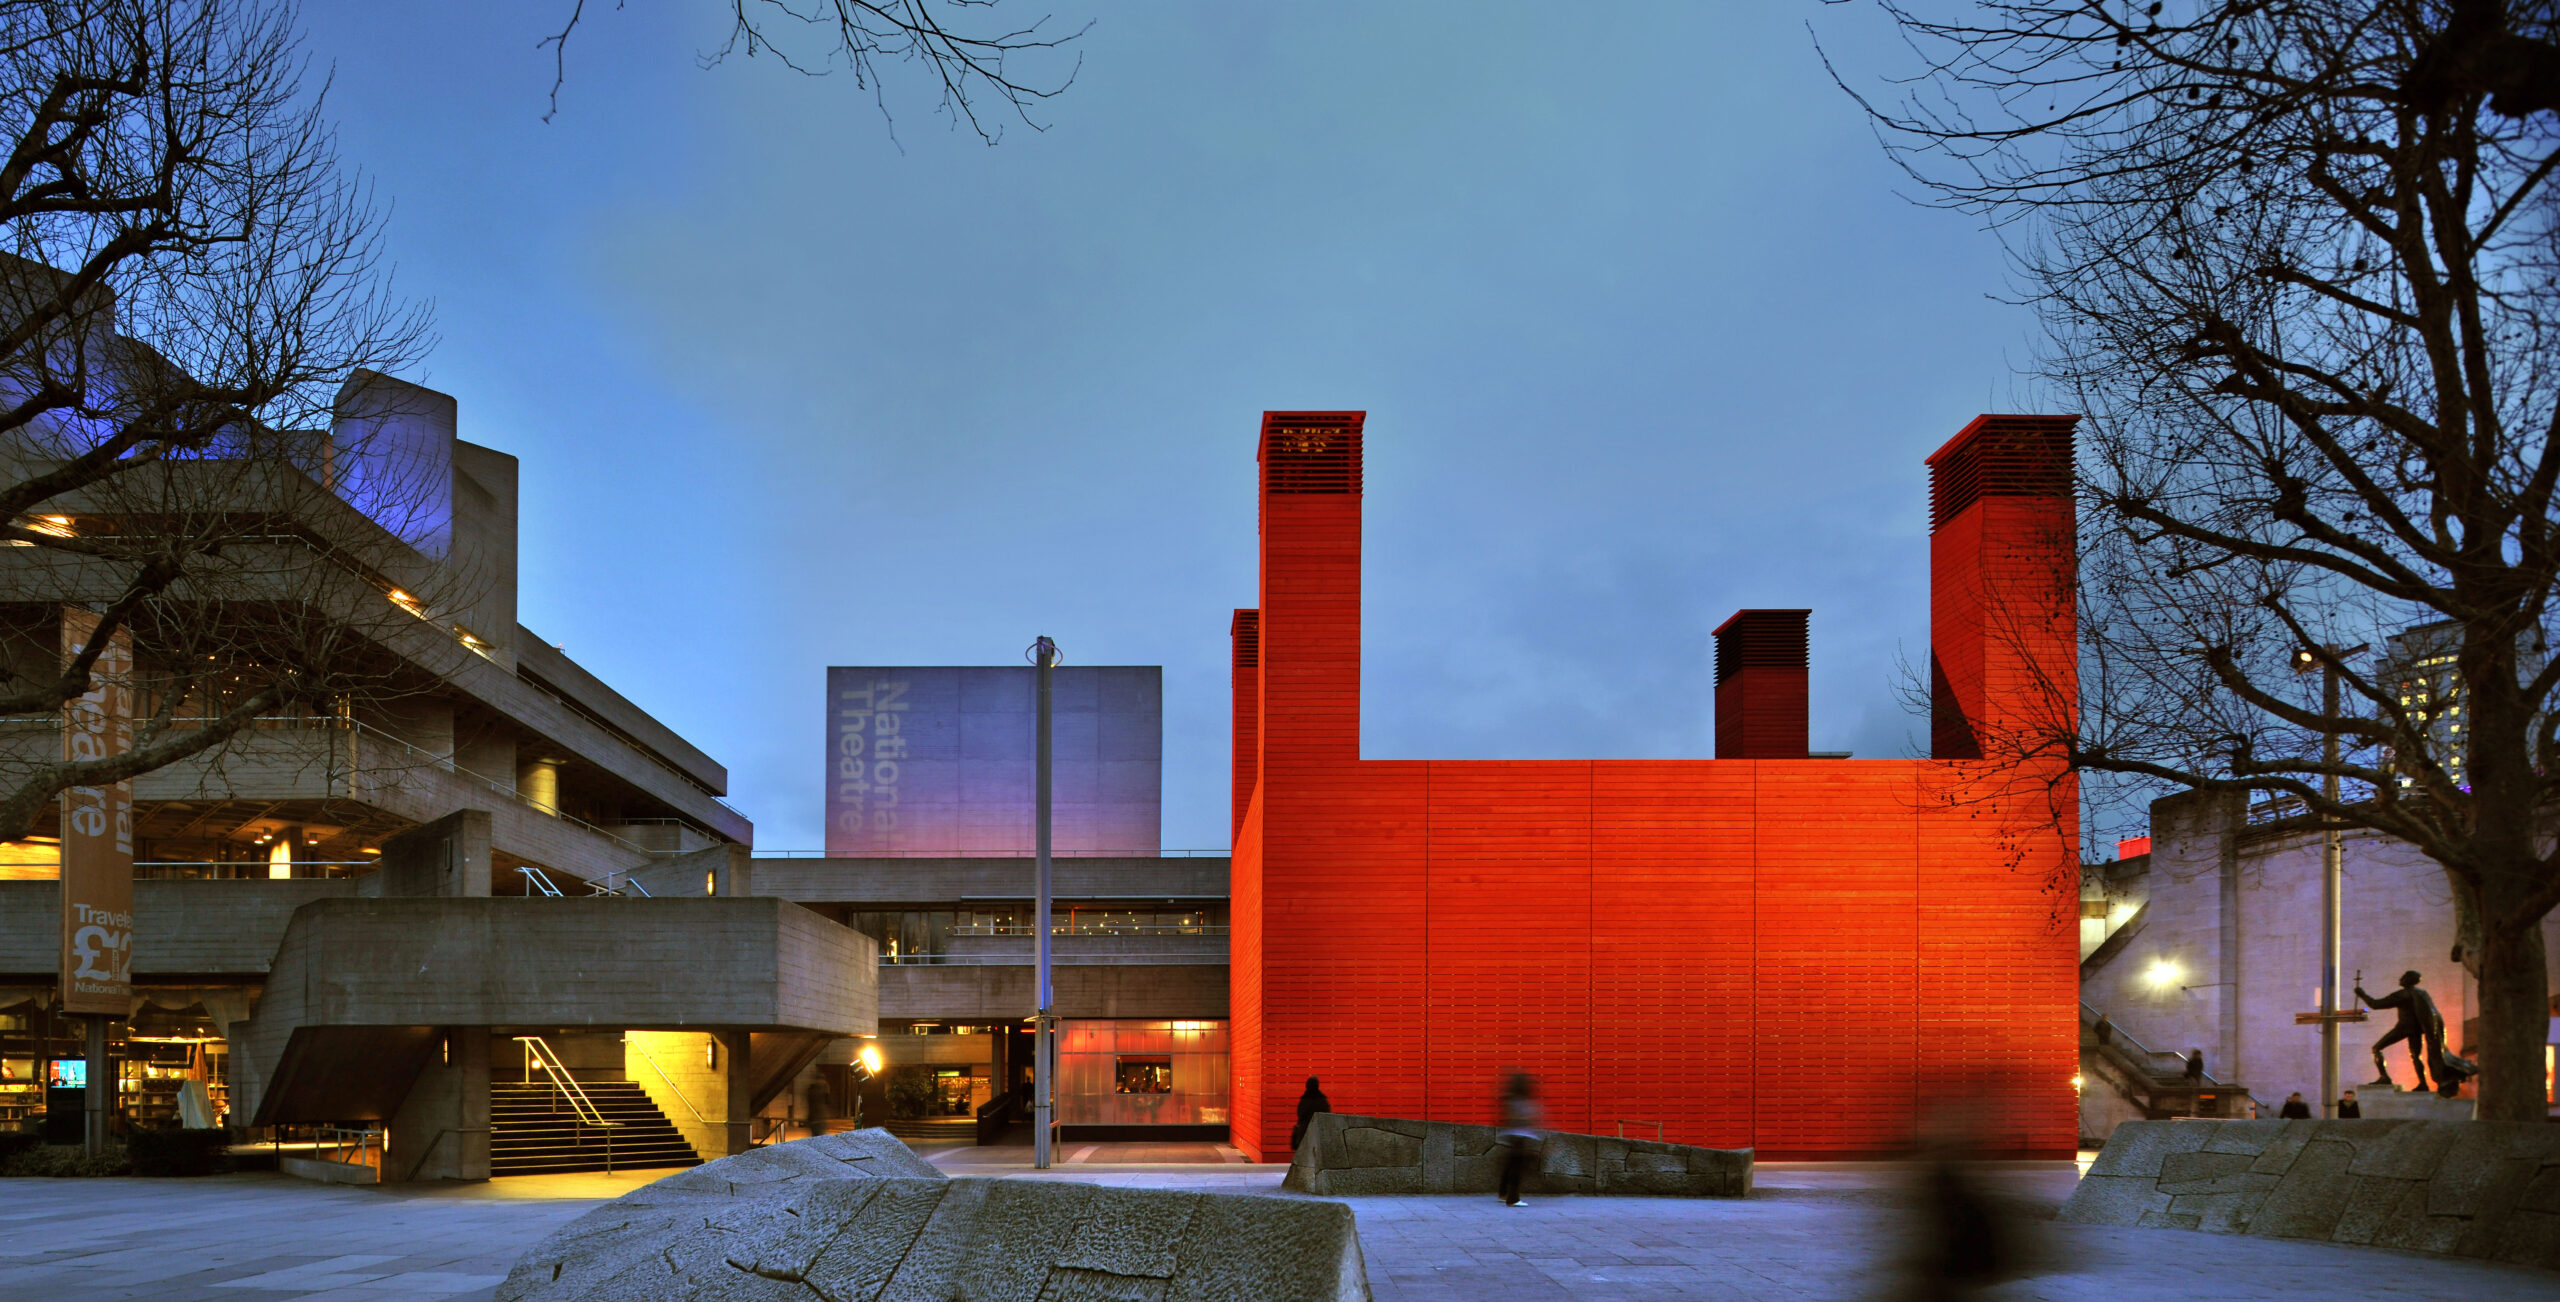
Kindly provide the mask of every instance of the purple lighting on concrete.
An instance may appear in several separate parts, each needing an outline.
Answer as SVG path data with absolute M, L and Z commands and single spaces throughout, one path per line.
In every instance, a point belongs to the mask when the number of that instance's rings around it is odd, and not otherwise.
M 907 855 L 1001 856 L 1030 854 L 1033 836 L 1036 671 L 1028 667 L 830 667 L 827 684 L 826 851 L 830 856 Z M 1097 666 L 1054 669 L 1054 841 L 1056 853 L 1156 855 L 1161 843 L 1162 670 L 1153 666 Z

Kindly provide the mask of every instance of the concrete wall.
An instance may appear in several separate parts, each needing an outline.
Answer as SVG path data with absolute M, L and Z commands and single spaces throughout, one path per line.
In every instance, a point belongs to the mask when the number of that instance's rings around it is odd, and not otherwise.
M 516 656 L 519 673 L 538 677 L 543 684 L 637 740 L 659 756 L 708 788 L 713 795 L 726 794 L 726 769 L 590 673 L 557 648 L 530 631 L 518 629 Z
M 278 1080 L 297 1033 L 326 1028 L 443 1026 L 786 1029 L 845 1035 L 876 1031 L 870 940 L 783 901 L 764 899 L 595 899 L 362 899 L 318 901 L 295 914 L 256 1012 L 234 1037 L 235 1107 L 246 1117 L 265 1107 L 266 1082 Z
M 2320 1081 L 2318 1029 L 2294 1024 L 2294 1014 L 2314 1010 L 2320 970 L 2322 837 L 2300 827 L 2247 829 L 2236 807 L 2185 794 L 2154 803 L 2152 853 L 2107 879 L 2111 905 L 2147 903 L 2137 930 L 2101 962 L 2083 964 L 2081 999 L 2150 1048 L 2182 1053 L 2201 1046 L 2213 1077 L 2245 1086 L 2264 1104 L 2296 1091 L 2316 1100 Z M 2463 1022 L 2477 1013 L 2476 984 L 2450 958 L 2455 929 L 2450 890 L 2442 869 L 2407 844 L 2362 831 L 2342 836 L 2342 986 L 2351 985 L 2359 968 L 2368 991 L 2384 994 L 2404 970 L 2417 969 L 2447 1022 L 2450 1047 L 2463 1051 Z M 2390 1031 L 2394 1019 L 2386 1013 L 2341 1027 L 2341 1084 L 2355 1087 L 2373 1079 L 2370 1045 Z M 2545 940 L 2556 988 L 2560 988 L 2560 917 L 2545 921 Z M 2389 1066 L 2397 1085 L 2415 1084 L 2405 1048 L 2393 1046 Z
M 755 894 L 752 851 L 744 845 L 722 845 L 686 854 L 661 857 L 646 866 L 632 870 L 624 879 L 636 883 L 652 897 L 741 897 Z
M 449 563 L 456 600 L 440 616 L 443 623 L 465 626 L 484 642 L 491 660 L 511 672 L 516 666 L 518 573 L 519 461 L 512 455 L 456 439 L 451 443 L 452 545 Z M 509 773 L 512 767 L 488 771 Z
M 486 897 L 491 894 L 490 817 L 485 811 L 463 810 L 384 839 L 378 869 L 358 881 L 359 897 Z
M 1227 967 L 1220 965 L 1107 964 L 1057 967 L 1053 975 L 1059 1015 L 1066 1017 L 1224 1019 L 1229 1009 Z M 1027 965 L 937 965 L 889 964 L 878 968 L 879 1016 L 888 1019 L 1010 1020 L 1028 1016 L 1034 1010 L 1033 969 Z
M 489 1172 L 490 1085 L 493 1047 L 490 1035 L 478 1028 L 441 1028 L 438 1053 L 424 1066 L 386 1128 L 383 1179 L 385 1183 L 437 1179 L 485 1180 Z
M 134 970 L 136 977 L 265 975 L 296 909 L 312 901 L 354 896 L 356 883 L 344 880 L 296 879 L 223 881 L 136 881 Z M 50 982 L 59 969 L 60 886 L 54 881 L 0 881 L 0 977 Z
M 634 1030 L 624 1034 L 625 1077 L 636 1083 L 706 1162 L 731 1153 L 726 1119 L 729 1111 L 729 1076 L 709 1054 L 714 1037 L 708 1032 Z

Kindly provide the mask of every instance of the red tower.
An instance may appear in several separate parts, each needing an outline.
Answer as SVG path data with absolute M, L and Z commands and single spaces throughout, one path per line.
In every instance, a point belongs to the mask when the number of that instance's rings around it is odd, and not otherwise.
M 1359 758 L 1361 412 L 1269 412 L 1262 423 L 1261 603 L 1236 617 L 1236 799 L 1231 966 L 1234 1142 L 1259 1159 L 1285 1154 L 1293 1101 L 1310 1074 L 1347 1113 L 1486 1121 L 1502 1074 L 1523 1069 L 1540 1078 L 1551 1125 L 1588 1131 L 1657 1121 L 1672 1141 L 1758 1148 L 1766 1155 L 1851 1156 L 1898 1150 L 1933 1100 L 1987 1100 L 1987 1149 L 2065 1155 L 2076 1142 L 2076 925 L 2045 886 L 2077 863 L 2070 777 L 2037 757 L 2006 765 L 1984 737 L 2018 738 L 2070 717 L 2069 418 L 1983 417 L 1931 459 L 1940 506 L 1933 543 L 1933 648 L 1950 728 L 1976 738 L 1973 752 L 1924 760 L 1815 760 L 1804 755 L 1804 611 L 1747 611 L 1721 629 L 1716 761 L 1367 761 Z M 1724 746 L 1729 686 L 1740 755 Z

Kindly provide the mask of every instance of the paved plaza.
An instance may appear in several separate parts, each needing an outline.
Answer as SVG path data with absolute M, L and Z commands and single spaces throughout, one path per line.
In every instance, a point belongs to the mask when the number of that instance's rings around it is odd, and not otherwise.
M 390 1191 L 314 1184 L 261 1173 L 189 1180 L 0 1180 L 0 1297 L 82 1302 L 92 1299 L 487 1299 L 517 1256 L 554 1228 L 660 1173 L 531 1177 Z M 1490 1197 L 1352 1198 L 1373 1289 L 1381 1302 L 1438 1302 L 1442 1299 L 1874 1299 L 1897 1295 L 1910 1171 L 1887 1164 L 1763 1164 L 1751 1199 L 1553 1198 L 1506 1210 Z M 2077 1173 L 2068 1162 L 1994 1167 L 1982 1177 L 2023 1208 L 2037 1263 L 2032 1273 L 1983 1295 L 2003 1299 L 2311 1298 L 2411 1302 L 2560 1297 L 2560 1274 L 2326 1244 L 2280 1242 L 2186 1232 L 2070 1226 L 2039 1219 L 2066 1196 Z M 952 1173 L 1243 1193 L 1277 1193 L 1283 1168 L 1251 1165 L 1221 1145 L 1061 1145 L 1057 1170 L 1029 1172 L 1027 1148 L 944 1149 L 928 1154 Z

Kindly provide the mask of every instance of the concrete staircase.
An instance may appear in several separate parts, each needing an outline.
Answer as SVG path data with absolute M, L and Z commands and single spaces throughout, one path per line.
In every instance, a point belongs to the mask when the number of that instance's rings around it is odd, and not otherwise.
M 549 1083 L 492 1082 L 490 1108 L 490 1175 L 498 1176 L 693 1166 L 701 1162 L 695 1151 L 634 1081 L 580 1081 L 592 1105 L 614 1125 L 606 1129 L 578 1125 L 576 1112 Z
M 947 1116 L 915 1119 L 892 1119 L 882 1124 L 892 1136 L 910 1142 L 955 1142 L 976 1143 L 977 1119 L 968 1116 L 954 1117 Z

